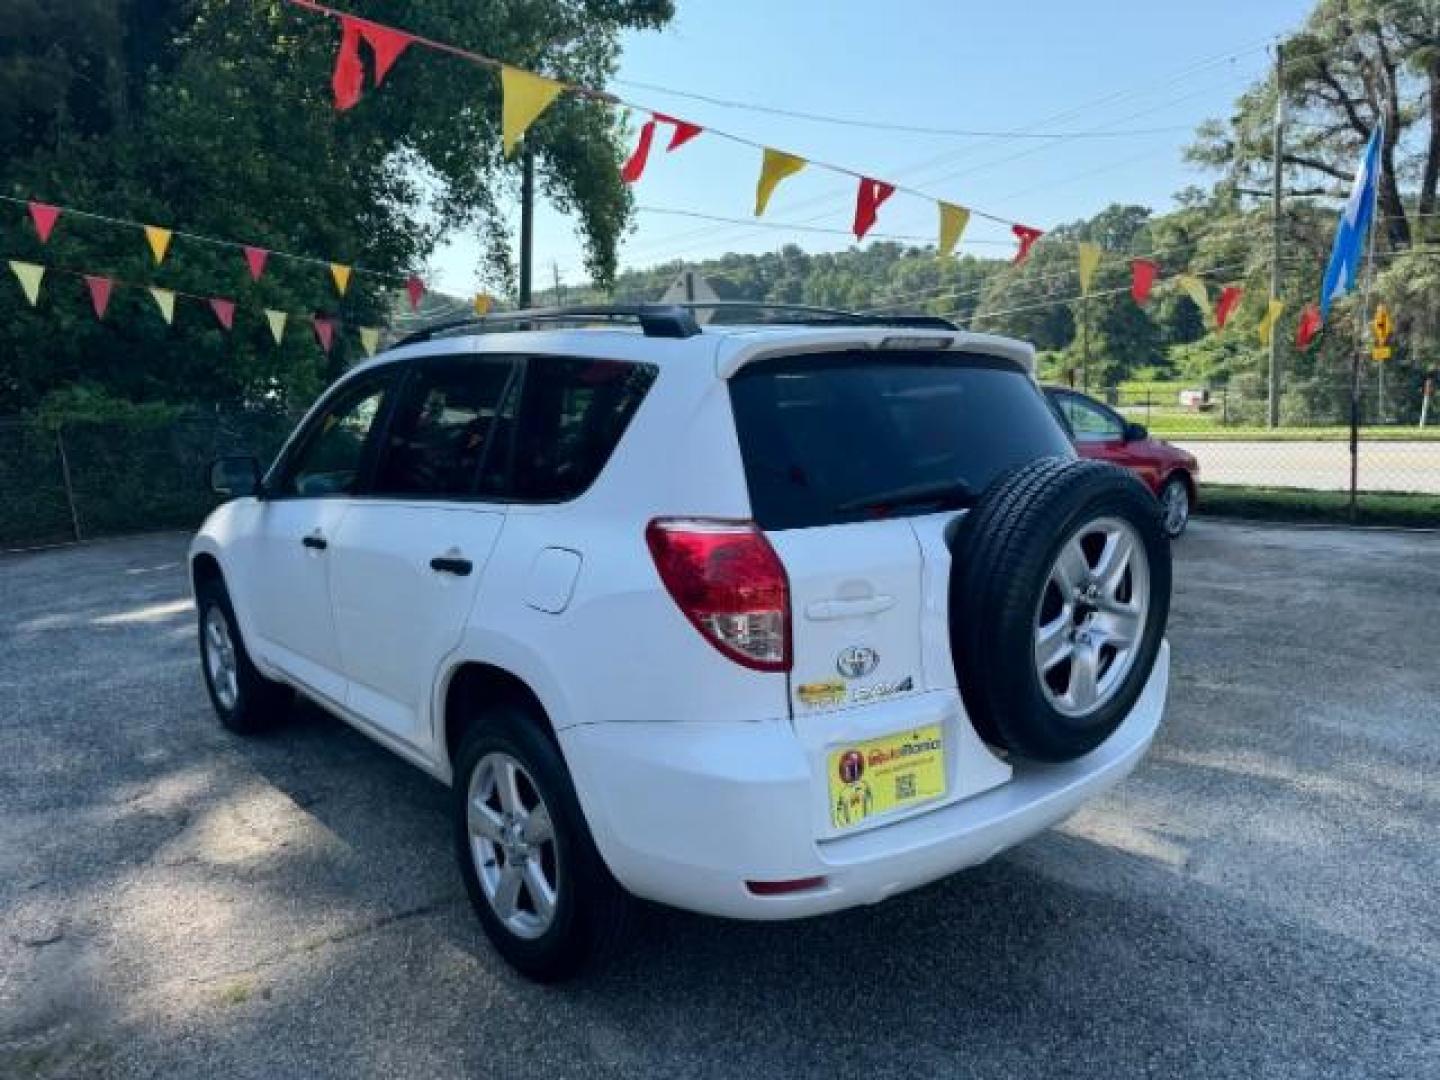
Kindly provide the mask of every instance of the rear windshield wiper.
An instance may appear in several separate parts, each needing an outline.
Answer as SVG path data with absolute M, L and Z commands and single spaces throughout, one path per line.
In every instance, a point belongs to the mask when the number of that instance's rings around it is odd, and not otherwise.
M 935 504 L 957 508 L 973 505 L 977 494 L 964 480 L 945 480 L 907 485 L 857 498 L 840 504 L 836 509 L 841 512 L 880 511 L 891 510 L 904 506 Z

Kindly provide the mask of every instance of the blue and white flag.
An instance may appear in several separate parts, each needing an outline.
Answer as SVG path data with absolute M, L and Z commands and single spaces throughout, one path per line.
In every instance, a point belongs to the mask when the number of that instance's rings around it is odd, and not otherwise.
M 1323 281 L 1320 302 L 1321 315 L 1327 315 L 1331 302 L 1349 291 L 1355 284 L 1374 212 L 1376 188 L 1380 166 L 1380 149 L 1383 137 L 1383 127 L 1378 123 L 1372 133 L 1357 171 L 1351 192 L 1340 219 Z

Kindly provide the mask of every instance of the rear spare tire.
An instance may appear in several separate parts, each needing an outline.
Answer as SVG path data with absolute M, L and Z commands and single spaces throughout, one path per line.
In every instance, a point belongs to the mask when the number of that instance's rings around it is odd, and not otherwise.
M 1067 761 L 1093 750 L 1112 734 L 1131 710 L 1150 676 L 1165 630 L 1171 597 L 1171 556 L 1156 500 L 1132 474 L 1106 463 L 1046 457 L 1016 469 L 992 483 L 959 526 L 953 539 L 949 606 L 952 649 L 959 685 L 973 724 L 984 740 L 1025 757 L 1048 761 Z

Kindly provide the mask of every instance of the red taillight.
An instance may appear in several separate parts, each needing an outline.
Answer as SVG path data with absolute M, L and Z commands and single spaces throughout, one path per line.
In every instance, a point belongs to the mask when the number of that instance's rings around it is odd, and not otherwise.
M 656 519 L 647 526 L 646 540 L 665 587 L 682 612 L 717 649 L 736 662 L 758 671 L 788 672 L 791 662 L 788 584 L 782 563 L 765 537 L 753 523 L 694 519 Z
M 821 876 L 775 881 L 745 881 L 747 889 L 756 896 L 777 896 L 817 889 L 826 885 L 827 879 Z

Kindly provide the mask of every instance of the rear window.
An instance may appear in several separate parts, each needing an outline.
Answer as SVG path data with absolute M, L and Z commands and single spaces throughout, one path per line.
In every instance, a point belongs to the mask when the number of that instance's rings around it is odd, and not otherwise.
M 1021 367 L 1003 359 L 972 354 L 866 352 L 790 357 L 750 365 L 731 380 L 730 390 L 754 516 L 761 528 L 776 530 L 821 526 L 968 505 L 994 478 L 1007 469 L 1047 455 L 1074 455 L 1068 438 L 1037 387 Z

